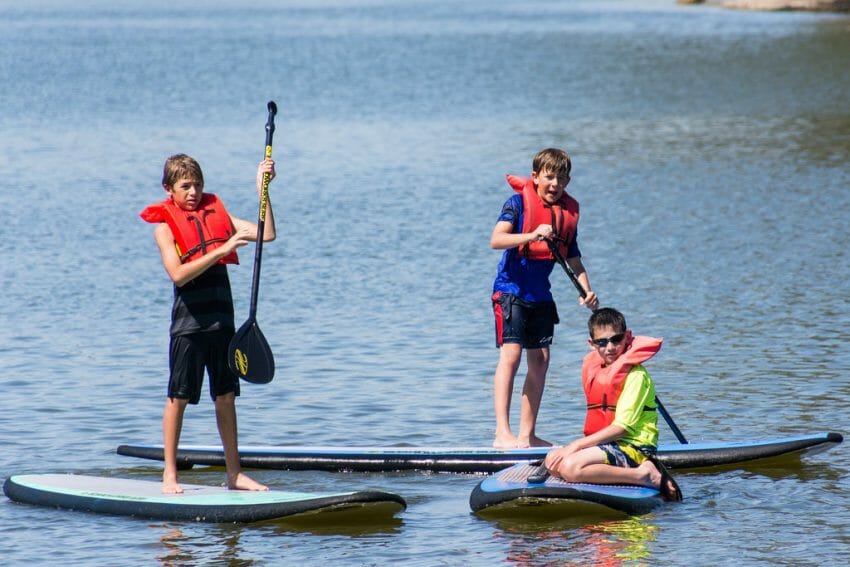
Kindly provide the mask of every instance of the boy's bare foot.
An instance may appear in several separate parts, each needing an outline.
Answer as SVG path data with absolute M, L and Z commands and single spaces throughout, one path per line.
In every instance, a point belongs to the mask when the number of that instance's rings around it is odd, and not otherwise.
M 553 445 L 552 443 L 542 439 L 535 436 L 532 436 L 528 438 L 519 437 L 517 441 L 517 446 L 521 448 L 538 447 L 548 447 Z
M 235 490 L 258 491 L 268 491 L 269 489 L 267 486 L 255 481 L 243 473 L 239 472 L 235 478 L 228 477 L 228 489 Z
M 647 486 L 658 489 L 665 501 L 682 501 L 682 494 L 679 486 L 667 470 L 656 458 L 652 457 L 642 463 L 638 468 L 643 469 L 645 482 Z
M 163 476 L 162 493 L 167 494 L 182 494 L 183 490 L 182 486 L 178 483 L 176 477 L 172 476 L 168 476 L 164 474 Z
M 646 460 L 637 467 L 642 473 L 643 484 L 648 487 L 657 489 L 660 487 L 661 479 L 661 473 L 655 465 L 650 460 Z
M 495 449 L 507 449 L 516 448 L 518 445 L 518 441 L 516 437 L 511 433 L 501 435 L 497 434 L 492 445 Z

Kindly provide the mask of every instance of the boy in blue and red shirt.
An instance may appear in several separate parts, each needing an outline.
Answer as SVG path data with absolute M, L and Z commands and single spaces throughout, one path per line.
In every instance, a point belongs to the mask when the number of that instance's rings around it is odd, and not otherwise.
M 549 148 L 541 151 L 533 158 L 531 179 L 508 176 L 508 181 L 517 193 L 506 201 L 491 236 L 491 248 L 504 250 L 494 284 L 492 300 L 496 322 L 496 342 L 500 355 L 494 378 L 494 401 L 496 420 L 494 448 L 546 446 L 551 444 L 536 436 L 535 427 L 549 363 L 549 351 L 558 317 L 550 289 L 549 276 L 556 262 L 549 245 L 555 245 L 588 294 L 578 301 L 593 311 L 598 305 L 598 298 L 591 289 L 576 240 L 579 211 L 578 202 L 564 192 L 570 180 L 571 160 L 564 150 Z M 520 363 L 523 349 L 527 351 L 527 374 L 523 389 L 519 434 L 514 436 L 509 423 L 510 405 L 514 379 Z

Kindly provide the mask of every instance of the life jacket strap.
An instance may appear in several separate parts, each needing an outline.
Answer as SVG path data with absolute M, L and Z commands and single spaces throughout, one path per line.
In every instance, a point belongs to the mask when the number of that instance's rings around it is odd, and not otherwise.
M 601 409 L 604 411 L 611 411 L 616 410 L 616 405 L 608 405 L 604 403 L 598 404 L 587 404 L 586 408 L 589 410 Z M 648 412 L 653 412 L 657 411 L 657 407 L 644 406 L 643 411 Z
M 194 223 L 199 237 L 199 244 L 184 253 L 180 256 L 181 262 L 184 262 L 200 250 L 204 256 L 207 252 L 207 245 L 222 242 L 226 242 L 229 238 L 213 238 L 205 241 L 202 220 L 193 215 L 188 217 L 188 220 Z M 204 221 L 207 214 L 208 214 L 214 211 L 203 211 Z

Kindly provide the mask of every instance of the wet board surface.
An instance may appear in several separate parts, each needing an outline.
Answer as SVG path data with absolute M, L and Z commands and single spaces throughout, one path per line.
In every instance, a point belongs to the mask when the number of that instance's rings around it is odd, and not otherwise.
M 240 459 L 243 467 L 275 469 L 373 472 L 407 470 L 468 473 L 494 472 L 516 464 L 542 459 L 551 448 L 508 449 L 504 450 L 479 447 L 317 447 L 268 445 L 268 446 L 240 446 Z M 744 442 L 705 442 L 686 444 L 668 444 L 659 446 L 658 457 L 669 469 L 690 469 L 755 464 L 759 461 L 779 457 L 794 458 L 824 450 L 842 441 L 843 437 L 837 433 L 819 433 L 802 436 Z M 178 451 L 178 465 L 185 469 L 195 465 L 225 466 L 221 446 L 209 445 L 182 445 Z M 163 461 L 163 445 L 120 445 L 116 451 L 121 455 Z
M 161 492 L 161 482 L 120 478 L 65 474 L 12 475 L 4 484 L 4 492 L 10 500 L 36 505 L 104 514 L 130 516 L 151 519 L 209 522 L 250 522 L 313 514 L 337 512 L 344 510 L 360 509 L 365 515 L 390 516 L 405 509 L 406 504 L 403 498 L 395 494 L 378 491 L 365 491 L 330 494 L 318 494 L 271 490 L 261 492 L 230 490 L 224 487 L 206 486 L 180 483 L 185 493 L 177 495 L 166 495 Z
M 563 517 L 611 511 L 632 515 L 645 514 L 664 503 L 658 490 L 640 486 L 571 483 L 549 476 L 542 482 L 529 482 L 528 477 L 540 469 L 538 465 L 524 463 L 513 466 L 485 478 L 473 490 L 470 496 L 470 508 L 477 513 L 484 512 L 490 514 L 509 514 L 523 511 L 522 508 L 532 509 L 534 513 L 545 514 L 548 518 L 557 513 Z

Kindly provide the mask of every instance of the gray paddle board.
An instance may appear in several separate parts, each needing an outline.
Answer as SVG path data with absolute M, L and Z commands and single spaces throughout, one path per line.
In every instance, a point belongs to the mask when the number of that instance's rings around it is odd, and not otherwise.
M 406 504 L 403 498 L 395 494 L 378 491 L 366 491 L 318 494 L 274 490 L 266 491 L 252 491 L 230 490 L 224 487 L 207 486 L 181 483 L 183 494 L 168 495 L 161 492 L 161 482 L 120 478 L 65 474 L 30 474 L 11 476 L 4 484 L 4 492 L 10 500 L 36 505 L 105 514 L 132 516 L 141 518 L 206 522 L 249 522 L 343 510 L 360 509 L 365 515 L 390 516 L 405 509 Z
M 376 472 L 403 470 L 417 470 L 465 473 L 494 472 L 518 463 L 543 459 L 551 447 L 520 449 L 496 449 L 483 447 L 362 447 L 246 445 L 239 448 L 242 467 L 274 469 Z M 658 447 L 658 458 L 670 469 L 689 469 L 754 465 L 769 459 L 799 459 L 802 455 L 815 453 L 841 443 L 844 437 L 838 433 L 819 433 L 782 438 L 731 442 L 701 442 L 685 444 L 665 444 Z M 178 467 L 189 468 L 194 465 L 224 466 L 224 457 L 221 445 L 181 445 L 178 450 Z M 119 455 L 163 461 L 163 445 L 121 445 L 116 449 Z

